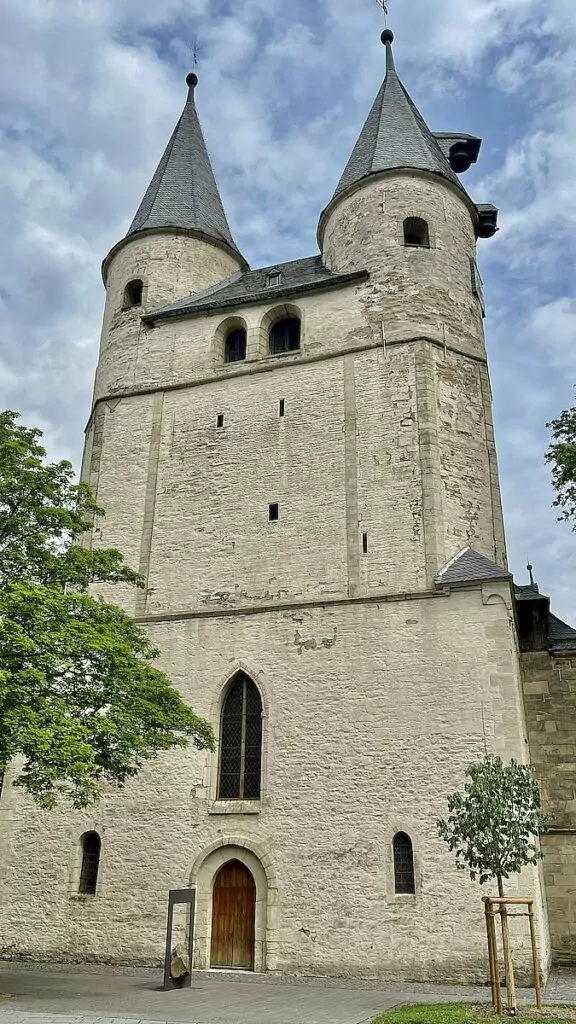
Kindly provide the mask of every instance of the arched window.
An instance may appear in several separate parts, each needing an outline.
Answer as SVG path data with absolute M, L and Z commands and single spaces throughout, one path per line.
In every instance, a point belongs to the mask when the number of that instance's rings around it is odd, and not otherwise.
M 401 832 L 394 837 L 393 844 L 395 887 L 395 894 L 415 894 L 415 887 L 414 862 L 412 841 L 407 834 Z
M 404 222 L 404 245 L 409 246 L 430 247 L 429 229 L 426 221 L 420 218 L 413 217 L 407 218 Z
M 245 360 L 246 356 L 247 340 L 246 331 L 241 328 L 230 331 L 226 338 L 225 345 L 225 362 L 228 363 Z
M 127 284 L 124 291 L 123 308 L 126 309 L 141 305 L 143 294 L 143 283 L 141 279 L 136 279 Z
M 91 831 L 84 834 L 82 838 L 82 861 L 79 884 L 79 893 L 92 895 L 96 893 L 101 847 L 101 843 L 100 836 L 95 831 Z
M 278 320 L 271 328 L 269 334 L 269 352 L 273 355 L 284 354 L 300 350 L 301 334 L 301 323 L 299 319 L 295 317 Z
M 253 800 L 260 799 L 261 791 L 262 731 L 262 703 L 259 691 L 253 681 L 246 675 L 241 672 L 233 681 L 225 697 L 221 717 L 219 760 L 218 799 L 227 800 L 234 799 Z

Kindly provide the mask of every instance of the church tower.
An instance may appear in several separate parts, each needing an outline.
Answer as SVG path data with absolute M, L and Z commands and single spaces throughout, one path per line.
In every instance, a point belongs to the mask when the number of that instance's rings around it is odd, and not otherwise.
M 28 911 L 9 933 L 20 955 L 155 964 L 162 958 L 168 891 L 195 888 L 194 966 L 414 981 L 484 981 L 487 975 L 481 890 L 458 872 L 435 827 L 468 764 L 487 749 L 508 758 L 528 760 L 512 580 L 507 567 L 483 327 L 484 301 L 476 243 L 497 231 L 497 210 L 474 203 L 460 177 L 479 158 L 480 139 L 464 133 L 431 133 L 397 75 L 390 31 L 385 31 L 386 77 L 333 197 L 319 219 L 319 255 L 251 271 L 232 239 L 194 106 L 197 78 L 190 75 L 188 102 L 128 234 L 105 259 L 106 311 L 83 472 L 107 514 L 91 542 L 119 548 L 145 579 L 144 591 L 119 595 L 161 652 L 161 664 L 194 710 L 214 723 L 218 746 L 214 756 L 190 748 L 161 757 L 93 811 L 44 815 L 11 796 L 11 860 L 2 884 Z M 535 899 L 545 965 L 548 960 L 547 929 L 539 873 L 531 869 L 509 887 Z M 80 889 L 87 834 L 99 837 L 99 862 L 90 899 Z M 49 829 L 36 889 L 17 871 Z

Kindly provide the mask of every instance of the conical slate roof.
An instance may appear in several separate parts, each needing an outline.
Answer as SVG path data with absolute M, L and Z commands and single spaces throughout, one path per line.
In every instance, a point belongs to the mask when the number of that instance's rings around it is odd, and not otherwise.
M 140 231 L 157 228 L 177 228 L 197 231 L 226 245 L 239 254 L 231 234 L 197 113 L 194 95 L 198 79 L 195 74 L 189 74 L 187 80 L 189 91 L 187 101 L 182 114 L 126 236 L 130 236 Z
M 427 171 L 440 175 L 464 191 L 457 175 L 397 75 L 391 46 L 394 36 L 389 29 L 381 35 L 386 47 L 386 76 L 346 168 L 334 194 L 335 199 L 348 188 L 375 173 L 383 171 L 403 168 Z

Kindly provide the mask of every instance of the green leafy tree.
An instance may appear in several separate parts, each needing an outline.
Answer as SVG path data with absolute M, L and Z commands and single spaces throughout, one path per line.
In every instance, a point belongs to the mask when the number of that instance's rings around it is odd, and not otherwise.
M 103 515 L 86 484 L 75 484 L 72 466 L 68 462 L 48 463 L 39 430 L 20 426 L 16 412 L 0 412 L 0 781 L 9 762 L 18 756 L 21 768 L 15 784 L 24 788 L 42 807 L 51 808 L 64 796 L 80 809 L 96 801 L 106 785 L 121 786 L 139 771 L 145 761 L 164 751 L 193 742 L 199 749 L 214 747 L 212 728 L 186 705 L 168 679 L 153 663 L 159 654 L 143 631 L 119 608 L 89 593 L 91 584 L 125 584 L 143 586 L 141 578 L 126 565 L 120 552 L 109 549 L 91 549 L 80 542 L 97 518 Z
M 535 865 L 542 857 L 536 839 L 545 826 L 539 789 L 532 767 L 515 761 L 505 764 L 499 756 L 487 755 L 482 761 L 470 765 L 466 771 L 464 793 L 457 792 L 448 797 L 449 817 L 437 822 L 438 833 L 456 856 L 457 869 L 469 871 L 471 879 L 484 884 L 492 878 L 496 878 L 500 897 L 504 895 L 503 881 L 530 864 Z
M 552 433 L 552 441 L 545 458 L 552 468 L 552 477 L 557 496 L 554 506 L 562 510 L 559 519 L 567 521 L 573 521 L 573 529 L 576 533 L 576 407 L 561 412 L 560 416 L 547 425 Z

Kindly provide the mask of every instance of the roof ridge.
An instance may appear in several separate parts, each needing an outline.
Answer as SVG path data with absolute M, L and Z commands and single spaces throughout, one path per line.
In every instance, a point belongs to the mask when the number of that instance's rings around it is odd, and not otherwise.
M 269 286 L 262 282 L 269 268 L 240 271 L 214 286 L 201 292 L 192 293 L 170 304 L 151 311 L 143 318 L 148 321 L 173 316 L 192 314 L 218 308 L 237 306 L 252 302 L 274 302 L 310 291 L 341 286 L 357 280 L 365 280 L 368 275 L 367 271 L 361 270 L 339 274 L 331 272 L 324 264 L 319 256 L 315 255 L 284 263 L 274 264 L 274 268 L 282 275 L 281 284 Z

